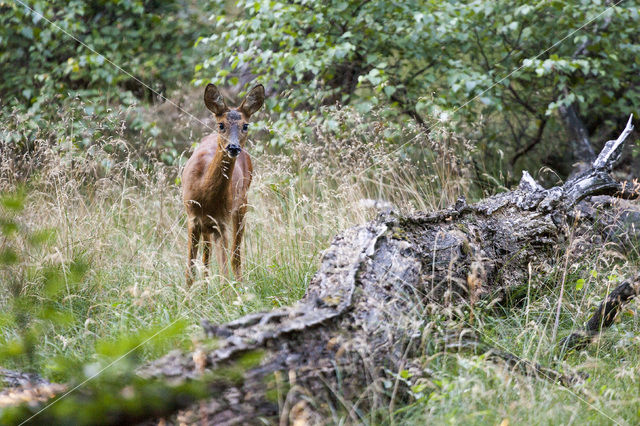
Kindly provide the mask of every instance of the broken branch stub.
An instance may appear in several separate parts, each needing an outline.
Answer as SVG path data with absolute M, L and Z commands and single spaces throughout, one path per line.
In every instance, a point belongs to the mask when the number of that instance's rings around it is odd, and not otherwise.
M 638 274 L 632 279 L 625 281 L 614 289 L 598 307 L 595 312 L 586 324 L 583 330 L 572 333 L 560 342 L 560 347 L 564 353 L 574 350 L 579 350 L 587 346 L 593 339 L 599 335 L 604 328 L 610 327 L 621 310 L 631 299 L 637 296 L 640 291 L 640 274 Z
M 633 114 L 631 114 L 626 125 L 624 130 L 616 140 L 611 140 L 607 142 L 601 152 L 593 163 L 592 168 L 598 170 L 605 170 L 610 171 L 620 158 L 625 141 L 634 128 L 632 122 Z

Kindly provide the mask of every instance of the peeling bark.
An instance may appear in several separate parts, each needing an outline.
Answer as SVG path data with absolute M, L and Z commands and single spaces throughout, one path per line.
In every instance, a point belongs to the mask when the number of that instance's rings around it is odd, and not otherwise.
M 22 404 L 24 403 L 32 405 L 44 402 L 65 391 L 67 386 L 59 384 L 53 384 L 34 374 L 15 371 L 0 368 L 0 408 Z

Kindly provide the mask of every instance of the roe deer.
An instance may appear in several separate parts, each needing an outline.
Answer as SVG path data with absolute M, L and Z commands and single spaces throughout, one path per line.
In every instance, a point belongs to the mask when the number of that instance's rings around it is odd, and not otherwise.
M 241 280 L 241 245 L 244 228 L 244 218 L 247 208 L 247 193 L 252 177 L 252 166 L 250 157 L 244 148 L 247 136 L 249 118 L 263 105 L 265 93 L 262 85 L 255 86 L 247 95 L 239 107 L 230 109 L 215 85 L 210 84 L 205 88 L 204 103 L 215 116 L 218 130 L 204 138 L 187 162 L 182 174 L 183 201 L 188 215 L 188 262 L 186 276 L 188 285 L 192 284 L 194 273 L 194 262 L 198 252 L 198 246 L 202 236 L 203 245 L 203 261 L 205 269 L 209 266 L 212 238 L 216 245 L 216 256 L 221 273 L 227 274 L 227 264 L 228 232 L 231 231 L 232 245 L 232 268 L 237 280 Z

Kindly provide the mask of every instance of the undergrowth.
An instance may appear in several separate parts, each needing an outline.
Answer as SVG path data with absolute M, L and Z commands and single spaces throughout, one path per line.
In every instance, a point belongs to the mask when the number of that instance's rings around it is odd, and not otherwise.
M 187 328 L 168 337 L 154 339 L 155 345 L 142 344 L 136 352 L 143 360 L 156 356 L 177 345 L 188 346 L 202 318 L 220 324 L 250 312 L 291 304 L 300 299 L 313 275 L 323 249 L 340 230 L 375 217 L 377 213 L 368 200 L 382 199 L 405 211 L 441 207 L 454 201 L 466 188 L 461 185 L 444 185 L 447 179 L 463 179 L 461 174 L 448 171 L 457 164 L 457 141 L 443 133 L 438 140 L 416 139 L 413 150 L 422 149 L 425 155 L 438 156 L 438 163 L 431 167 L 427 184 L 423 185 L 425 173 L 406 159 L 383 155 L 393 149 L 377 127 L 348 110 L 334 115 L 341 127 L 338 132 L 319 123 L 313 126 L 313 138 L 292 137 L 286 152 L 266 152 L 254 157 L 254 176 L 249 195 L 250 206 L 243 250 L 245 281 L 240 283 L 219 275 L 214 261 L 210 278 L 201 277 L 190 287 L 185 286 L 186 242 L 186 218 L 180 195 L 180 168 L 153 159 L 127 141 L 126 124 L 109 117 L 101 120 L 70 110 L 61 112 L 56 129 L 29 129 L 29 150 L 15 141 L 26 137 L 19 124 L 27 118 L 16 114 L 6 118 L 0 166 L 0 184 L 3 194 L 2 221 L 12 226 L 3 236 L 2 251 L 11 254 L 1 272 L 3 284 L 0 293 L 2 306 L 30 306 L 28 319 L 8 308 L 1 317 L 0 346 L 5 348 L 4 367 L 35 371 L 57 381 L 69 379 L 57 361 L 85 363 L 97 357 L 95 345 L 103 341 L 124 342 L 115 353 L 124 353 L 141 342 L 127 337 L 151 329 L 161 329 L 177 322 Z M 85 132 L 65 132 L 65 120 L 76 125 L 78 119 L 86 121 Z M 32 235 L 42 233 L 47 236 L 34 245 Z M 57 323 L 42 311 L 56 312 Z M 25 327 L 33 331 L 33 336 L 25 338 Z M 86 146 L 87 134 L 93 142 Z

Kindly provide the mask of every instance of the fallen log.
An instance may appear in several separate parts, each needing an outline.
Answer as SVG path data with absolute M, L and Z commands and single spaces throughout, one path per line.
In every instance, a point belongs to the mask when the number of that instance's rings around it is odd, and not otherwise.
M 323 423 L 346 416 L 352 422 L 362 421 L 366 414 L 395 404 L 406 393 L 398 377 L 429 375 L 420 360 L 427 348 L 439 345 L 449 332 L 461 336 L 454 321 L 438 323 L 424 321 L 426 316 L 447 306 L 473 306 L 481 300 L 507 301 L 527 280 L 529 268 L 553 264 L 558 247 L 563 247 L 570 226 L 575 232 L 598 235 L 592 224 L 603 220 L 599 213 L 606 204 L 595 201 L 599 195 L 633 198 L 638 195 L 631 185 L 616 182 L 609 173 L 619 157 L 625 140 L 633 129 L 630 119 L 618 140 L 609 141 L 589 169 L 557 187 L 544 190 L 526 171 L 517 189 L 491 197 L 471 205 L 461 198 L 453 207 L 442 211 L 405 216 L 388 213 L 369 223 L 351 228 L 338 235 L 324 254 L 319 268 L 304 297 L 295 306 L 263 313 L 252 314 L 221 326 L 202 321 L 203 330 L 213 341 L 213 348 L 202 348 L 190 353 L 175 351 L 141 369 L 139 373 L 142 377 L 178 383 L 201 379 L 208 383 L 210 396 L 161 421 L 207 424 L 249 424 L 278 421 L 282 424 Z M 497 357 L 568 384 L 573 380 L 544 367 L 493 351 Z M 239 364 L 246 366 L 239 380 L 217 380 L 208 374 Z

